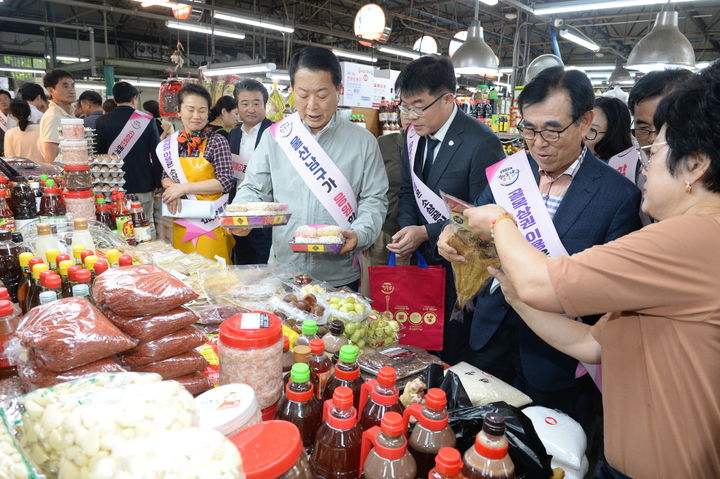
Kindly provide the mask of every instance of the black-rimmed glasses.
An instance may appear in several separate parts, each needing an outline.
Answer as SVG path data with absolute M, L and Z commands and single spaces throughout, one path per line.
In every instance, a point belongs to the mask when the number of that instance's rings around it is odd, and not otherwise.
M 517 125 L 517 128 L 521 136 L 527 140 L 534 140 L 538 133 L 542 139 L 547 142 L 556 142 L 560 140 L 560 135 L 572 126 L 578 120 L 574 119 L 566 127 L 560 130 L 544 129 L 546 130 L 537 130 L 525 127 L 525 126 L 522 122 Z
M 442 98 L 450 92 L 445 92 L 428 105 L 424 107 L 408 107 L 401 104 L 399 107 L 400 112 L 405 115 L 413 114 L 418 118 L 422 118 L 427 110 L 440 100 Z

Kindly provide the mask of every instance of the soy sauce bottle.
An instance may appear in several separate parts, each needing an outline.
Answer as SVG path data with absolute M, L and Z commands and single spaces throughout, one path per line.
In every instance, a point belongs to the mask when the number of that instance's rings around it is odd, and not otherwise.
M 296 425 L 300 431 L 304 448 L 311 453 L 315 442 L 316 434 L 323 421 L 322 417 L 323 413 L 321 403 L 315 398 L 313 386 L 310 381 L 310 367 L 304 363 L 297 363 L 292 366 L 290 374 L 290 380 L 286 386 L 285 396 L 281 398 L 277 406 L 276 419 L 288 421 Z
M 353 393 L 353 403 L 356 409 L 359 407 L 360 392 L 362 385 L 362 381 L 360 377 L 360 370 L 356 361 L 359 351 L 357 346 L 353 345 L 346 345 L 341 347 L 340 351 L 339 360 L 335 366 L 335 371 L 327 383 L 323 396 L 324 401 L 332 398 L 336 388 L 341 387 L 349 387 Z

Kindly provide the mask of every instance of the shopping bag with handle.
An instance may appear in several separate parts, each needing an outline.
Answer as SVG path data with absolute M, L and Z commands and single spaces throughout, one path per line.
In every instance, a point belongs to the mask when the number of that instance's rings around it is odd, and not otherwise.
M 382 312 L 388 312 L 402 325 L 401 344 L 419 347 L 431 351 L 440 351 L 443 347 L 445 288 L 446 275 L 443 266 L 428 266 L 427 262 L 420 252 L 416 252 L 417 265 L 406 266 L 396 265 L 395 254 L 391 252 L 388 266 L 369 266 L 370 296 L 376 309 Z

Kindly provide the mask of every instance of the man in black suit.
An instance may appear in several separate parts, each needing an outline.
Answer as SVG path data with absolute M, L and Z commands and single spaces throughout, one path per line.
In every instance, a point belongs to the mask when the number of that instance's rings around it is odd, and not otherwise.
M 445 192 L 471 204 L 487 184 L 485 169 L 505 157 L 499 140 L 489 128 L 458 109 L 454 101 L 456 82 L 453 65 L 447 57 L 425 56 L 408 64 L 398 77 L 395 87 L 401 98 L 401 109 L 420 138 L 412 164 L 417 181 L 421 181 L 436 195 Z M 429 221 L 418 205 L 414 191 L 407 140 L 401 160 L 403 178 L 400 196 L 398 221 L 401 229 L 393 237 L 388 249 L 401 257 L 407 257 L 420 249 L 430 264 L 443 264 L 446 268 L 445 314 L 443 359 L 452 364 L 459 359 L 459 345 L 464 343 L 462 321 L 449 321 L 456 299 L 452 270 L 448 263 L 433 252 L 443 226 L 442 218 Z
M 151 238 L 155 238 L 153 191 L 161 186 L 162 167 L 154 151 L 160 140 L 156 123 L 151 116 L 137 110 L 138 90 L 132 85 L 126 82 L 118 82 L 112 88 L 113 97 L 117 105 L 117 109 L 98 118 L 95 124 L 96 136 L 96 151 L 100 154 L 116 154 L 122 158 L 126 192 L 135 194 L 142 205 L 146 218 L 150 225 Z
M 269 96 L 266 88 L 258 81 L 251 79 L 245 79 L 236 84 L 234 91 L 234 96 L 237 103 L 241 124 L 232 130 L 229 135 L 229 139 L 233 160 L 233 173 L 238 185 L 243 181 L 247 165 L 264 132 L 273 122 L 265 117 L 266 113 L 266 106 Z M 271 228 L 256 228 L 248 235 L 244 237 L 235 237 L 236 244 L 232 252 L 233 264 L 267 264 L 272 242 L 272 233 Z M 230 196 L 230 203 L 234 198 L 235 190 Z

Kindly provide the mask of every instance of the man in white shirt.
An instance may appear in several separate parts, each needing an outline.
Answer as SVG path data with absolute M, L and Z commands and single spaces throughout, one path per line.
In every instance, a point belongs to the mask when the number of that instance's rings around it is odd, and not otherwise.
M 265 117 L 266 113 L 266 106 L 269 96 L 266 88 L 258 81 L 251 79 L 246 79 L 236 84 L 234 92 L 241 124 L 232 130 L 229 135 L 229 139 L 233 160 L 233 173 L 238 185 L 244 178 L 247 165 L 264 132 L 273 122 Z M 247 237 L 235 237 L 236 243 L 232 253 L 233 264 L 267 264 L 272 242 L 272 229 L 254 229 Z M 230 200 L 234 199 L 235 189 L 233 189 Z
M 75 118 L 73 111 L 73 104 L 76 100 L 76 96 L 74 80 L 70 73 L 62 70 L 52 70 L 43 77 L 43 83 L 51 98 L 47 112 L 43 115 L 40 125 L 40 131 L 39 146 L 46 163 L 52 163 L 55 159 L 59 152 L 59 144 L 62 139 L 60 133 L 61 119 L 66 118 Z

